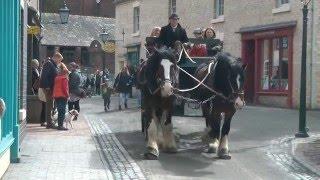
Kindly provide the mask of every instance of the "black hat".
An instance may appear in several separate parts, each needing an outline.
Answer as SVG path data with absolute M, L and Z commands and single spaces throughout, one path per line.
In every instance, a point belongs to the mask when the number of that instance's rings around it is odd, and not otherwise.
M 179 16 L 176 14 L 174 13 L 170 15 L 169 19 L 175 19 L 179 20 Z

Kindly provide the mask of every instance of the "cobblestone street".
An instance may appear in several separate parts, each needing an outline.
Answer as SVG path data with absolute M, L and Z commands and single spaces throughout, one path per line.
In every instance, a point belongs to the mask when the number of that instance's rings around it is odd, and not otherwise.
M 169 154 L 161 153 L 159 161 L 149 161 L 144 159 L 143 155 L 145 144 L 144 137 L 140 130 L 140 112 L 136 107 L 136 100 L 130 99 L 129 108 L 122 111 L 117 110 L 118 101 L 117 97 L 113 97 L 110 112 L 104 112 L 101 99 L 96 97 L 82 101 L 81 119 L 73 122 L 74 128 L 65 132 L 46 129 L 37 125 L 29 125 L 27 135 L 21 147 L 21 163 L 11 164 L 3 179 L 33 179 L 136 179 L 272 179 L 319 179 L 319 175 L 316 171 L 319 166 L 318 156 L 319 136 L 316 132 L 307 140 L 292 138 L 288 133 L 295 130 L 293 127 L 281 128 L 275 125 L 273 121 L 266 123 L 263 118 L 264 114 L 276 113 L 278 117 L 294 115 L 295 111 L 267 108 L 249 107 L 245 110 L 239 112 L 233 126 L 232 125 L 230 144 L 232 159 L 228 161 L 216 159 L 216 155 L 204 153 L 206 147 L 201 142 L 200 138 L 204 125 L 201 118 L 193 117 L 174 117 L 175 132 L 178 139 L 179 149 L 177 154 Z M 311 112 L 309 116 L 313 132 L 320 131 L 320 126 L 313 123 L 319 112 Z M 249 113 L 262 117 L 254 122 L 250 118 Z M 267 127 L 274 129 L 272 134 L 268 133 Z M 256 125 L 264 122 L 263 129 Z M 253 123 L 243 126 L 248 120 Z M 287 120 L 283 119 L 285 125 Z

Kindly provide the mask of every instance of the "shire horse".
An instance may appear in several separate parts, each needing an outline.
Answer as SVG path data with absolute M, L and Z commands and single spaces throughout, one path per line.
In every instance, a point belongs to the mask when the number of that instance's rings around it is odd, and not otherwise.
M 228 136 L 230 129 L 231 120 L 237 109 L 241 109 L 245 106 L 244 95 L 244 83 L 246 66 L 242 63 L 240 58 L 236 58 L 227 53 L 220 52 L 213 57 L 214 59 L 212 66 L 213 68 L 209 68 L 210 63 L 200 65 L 195 72 L 194 76 L 201 81 L 208 74 L 206 79 L 201 86 L 200 86 L 191 93 L 196 100 L 203 101 L 212 97 L 212 99 L 202 104 L 202 111 L 205 118 L 208 129 L 207 135 L 203 136 L 202 140 L 208 143 L 208 153 L 217 153 L 218 157 L 222 159 L 229 159 L 231 158 L 228 145 Z M 224 116 L 224 122 L 221 130 L 222 113 Z
M 146 159 L 157 159 L 159 155 L 159 148 L 161 148 L 163 152 L 173 153 L 177 152 L 177 148 L 173 131 L 172 120 L 173 102 L 174 102 L 173 89 L 178 85 L 177 67 L 177 63 L 174 56 L 174 51 L 165 47 L 160 49 L 155 49 L 154 51 L 147 61 L 142 64 L 138 69 L 137 74 L 137 84 L 141 91 L 143 99 L 142 105 L 145 117 L 147 121 L 145 125 L 147 133 L 147 145 L 145 155 L 144 153 Z M 153 85 L 156 89 L 149 87 Z

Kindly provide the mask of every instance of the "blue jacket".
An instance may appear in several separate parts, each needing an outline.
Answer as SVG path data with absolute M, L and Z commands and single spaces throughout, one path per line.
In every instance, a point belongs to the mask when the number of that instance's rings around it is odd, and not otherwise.
M 40 88 L 51 88 L 49 89 L 53 90 L 55 78 L 57 75 L 57 66 L 52 59 L 48 59 L 43 66 L 40 79 Z

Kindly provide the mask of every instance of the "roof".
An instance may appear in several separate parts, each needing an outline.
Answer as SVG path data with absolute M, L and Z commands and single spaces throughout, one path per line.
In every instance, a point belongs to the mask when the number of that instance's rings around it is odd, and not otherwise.
M 66 46 L 85 47 L 89 47 L 93 40 L 100 40 L 99 34 L 102 33 L 102 29 L 105 28 L 110 35 L 109 40 L 115 40 L 114 34 L 115 28 L 115 19 L 111 18 L 99 17 L 88 16 L 70 15 L 69 18 L 68 23 L 64 24 L 60 24 L 60 18 L 59 14 L 51 13 L 43 13 L 41 22 L 43 26 L 41 34 L 43 38 L 42 37 L 41 44 L 43 45 Z
M 244 27 L 240 28 L 239 33 L 245 33 L 254 32 L 265 31 L 273 29 L 278 29 L 290 27 L 295 27 L 297 25 L 297 21 L 288 21 L 289 22 L 272 23 L 274 24 L 261 25 L 248 27 Z

